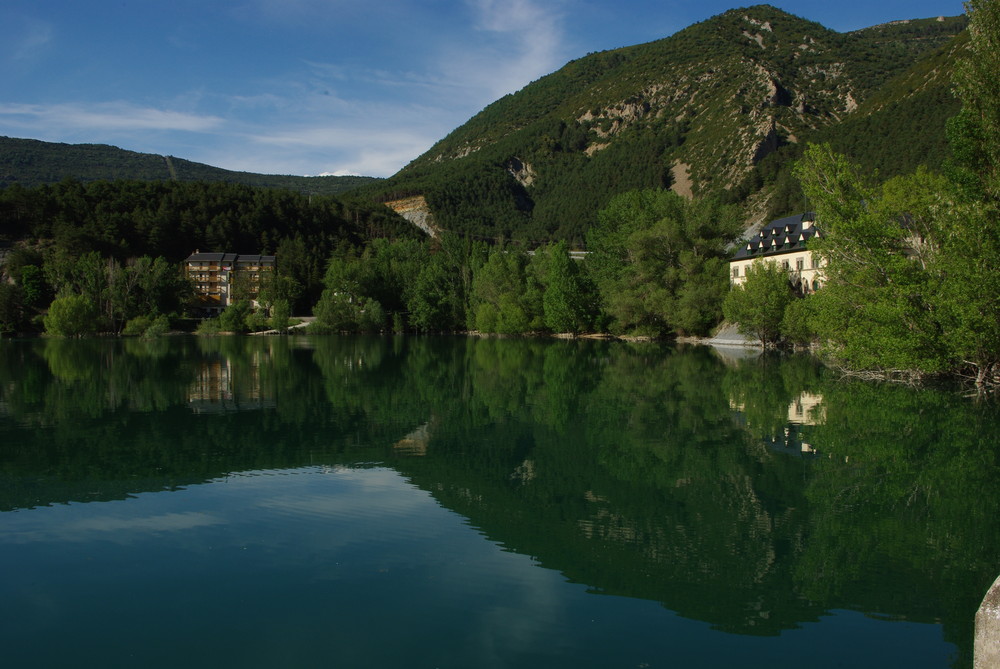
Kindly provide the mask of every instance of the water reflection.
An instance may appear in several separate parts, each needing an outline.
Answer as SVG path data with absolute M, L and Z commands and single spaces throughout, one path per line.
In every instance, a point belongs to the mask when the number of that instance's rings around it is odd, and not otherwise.
M 722 360 L 707 348 L 676 351 L 658 344 L 529 340 L 333 337 L 176 339 L 155 341 L 0 341 L 0 510 L 26 509 L 64 502 L 124 499 L 144 491 L 173 490 L 242 472 L 367 466 L 374 462 L 391 468 L 510 551 L 520 553 L 597 593 L 645 599 L 724 631 L 747 635 L 778 635 L 840 609 L 913 621 L 942 623 L 946 640 L 960 648 L 959 666 L 967 664 L 974 608 L 999 569 L 997 409 L 943 392 L 842 382 L 828 376 L 810 357 Z

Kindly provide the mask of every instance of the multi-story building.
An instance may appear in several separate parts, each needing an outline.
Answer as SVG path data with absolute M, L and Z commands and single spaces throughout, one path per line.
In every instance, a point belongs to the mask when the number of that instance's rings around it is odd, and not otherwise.
M 273 272 L 276 266 L 275 256 L 263 255 L 250 255 L 230 253 L 204 253 L 197 250 L 185 260 L 185 274 L 194 285 L 199 307 L 209 312 L 220 311 L 229 305 L 233 300 L 243 298 L 254 300 L 258 294 L 262 279 L 267 272 Z
M 810 293 L 818 289 L 822 282 L 822 259 L 806 248 L 806 242 L 812 238 L 821 236 L 814 223 L 814 214 L 810 212 L 775 220 L 763 227 L 756 236 L 746 241 L 730 261 L 731 284 L 736 285 L 741 284 L 745 281 L 747 268 L 756 262 L 778 262 L 789 272 L 790 283 L 802 294 Z

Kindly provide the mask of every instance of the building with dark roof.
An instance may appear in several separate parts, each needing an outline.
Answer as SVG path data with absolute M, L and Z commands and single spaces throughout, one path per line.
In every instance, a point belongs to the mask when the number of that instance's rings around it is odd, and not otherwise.
M 257 296 L 265 273 L 274 271 L 277 262 L 274 255 L 253 255 L 229 253 L 204 253 L 197 250 L 185 260 L 185 275 L 193 283 L 198 301 L 198 306 L 208 312 L 215 312 L 223 310 L 243 292 L 245 297 L 252 300 Z
M 812 211 L 772 221 L 764 226 L 755 236 L 745 241 L 730 261 L 731 284 L 736 285 L 745 282 L 747 267 L 758 262 L 779 262 L 789 273 L 790 282 L 800 292 L 804 294 L 817 290 L 822 282 L 822 259 L 806 248 L 808 240 L 822 236 L 815 224 L 815 217 Z

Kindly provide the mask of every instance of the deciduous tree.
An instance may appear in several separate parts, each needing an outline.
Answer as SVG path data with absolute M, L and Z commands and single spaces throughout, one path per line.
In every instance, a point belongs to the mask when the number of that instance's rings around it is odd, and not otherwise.
M 776 345 L 781 339 L 781 324 L 787 307 L 795 298 L 787 272 L 779 263 L 762 261 L 753 263 L 747 267 L 745 281 L 741 284 L 734 286 L 725 298 L 723 304 L 723 311 L 727 319 L 738 324 L 739 331 L 744 334 L 755 337 L 766 347 Z

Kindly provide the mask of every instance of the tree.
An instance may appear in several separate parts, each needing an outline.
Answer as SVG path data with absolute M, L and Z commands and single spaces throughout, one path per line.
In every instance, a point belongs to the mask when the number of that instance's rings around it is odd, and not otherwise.
M 248 300 L 240 300 L 230 304 L 218 317 L 220 330 L 224 332 L 229 332 L 240 333 L 247 331 L 247 318 L 252 311 L 252 306 Z
M 1000 384 L 1000 279 L 996 276 L 1000 261 L 1000 108 L 1000 4 L 993 0 L 970 0 L 966 5 L 970 17 L 968 53 L 957 65 L 954 80 L 955 91 L 962 102 L 962 110 L 949 124 L 948 135 L 955 156 L 949 174 L 959 189 L 962 201 L 945 210 L 951 224 L 942 236 L 941 253 L 946 273 L 942 288 L 941 314 L 944 325 L 949 331 L 948 341 L 953 354 L 960 362 L 972 368 L 977 387 Z
M 537 285 L 537 278 L 529 270 L 528 256 L 514 247 L 500 244 L 492 248 L 486 261 L 473 275 L 470 305 L 475 317 L 474 328 L 480 331 L 504 334 L 523 334 L 530 331 L 543 329 L 544 325 L 541 300 L 541 287 Z
M 420 270 L 409 295 L 407 304 L 410 314 L 410 325 L 422 331 L 450 331 L 462 328 L 465 320 L 463 307 L 460 294 L 456 288 L 456 277 L 448 258 L 439 252 L 430 257 Z
M 949 122 L 948 133 L 953 152 L 956 179 L 969 195 L 978 200 L 987 200 L 995 204 L 1000 202 L 1000 79 L 996 76 L 1000 69 L 1000 5 L 994 0 L 969 0 L 965 3 L 970 20 L 968 53 L 956 63 L 953 81 L 955 91 L 962 102 L 961 112 Z
M 285 330 L 289 327 L 290 313 L 290 304 L 288 300 L 284 299 L 278 299 L 272 304 L 269 324 L 271 328 L 280 332 Z
M 23 293 L 24 305 L 29 308 L 42 306 L 46 291 L 44 275 L 40 267 L 35 265 L 25 265 L 20 268 L 20 275 L 19 284 Z
M 99 317 L 96 308 L 88 298 L 82 295 L 66 295 L 54 300 L 43 320 L 46 332 L 53 335 L 67 337 L 77 337 L 93 333 L 96 329 L 96 324 Z
M 22 327 L 24 320 L 24 302 L 21 287 L 0 280 L 0 334 L 15 332 Z
M 548 263 L 543 298 L 544 318 L 545 326 L 554 332 L 564 332 L 579 333 L 590 326 L 590 302 L 584 279 L 576 261 L 571 259 L 565 242 L 558 242 L 543 251 L 548 254 Z
M 723 311 L 727 319 L 738 324 L 739 331 L 744 334 L 755 337 L 766 347 L 776 345 L 781 339 L 781 324 L 787 307 L 795 298 L 788 276 L 788 272 L 778 262 L 754 262 L 747 267 L 745 282 L 734 286 L 723 302 Z
M 937 250 L 947 205 L 944 181 L 925 171 L 894 179 L 880 187 L 868 184 L 858 168 L 826 145 L 809 146 L 795 170 L 822 226 L 823 236 L 809 244 L 825 260 L 823 289 L 813 297 L 814 315 L 812 322 L 828 356 L 844 367 L 887 375 L 911 377 L 944 372 L 953 365 L 939 317 L 938 301 L 944 273 Z
M 780 326 L 781 334 L 786 341 L 796 346 L 809 346 L 815 338 L 815 332 L 813 326 L 813 306 L 814 298 L 809 296 L 792 300 L 786 307 Z
M 599 214 L 599 224 L 589 231 L 587 265 L 599 293 L 603 309 L 611 318 L 613 331 L 660 335 L 673 331 L 703 334 L 721 318 L 721 304 L 727 284 L 725 263 L 718 261 L 728 256 L 727 245 L 735 239 L 741 226 L 733 210 L 714 200 L 689 201 L 670 191 L 650 189 L 625 193 L 614 198 Z

